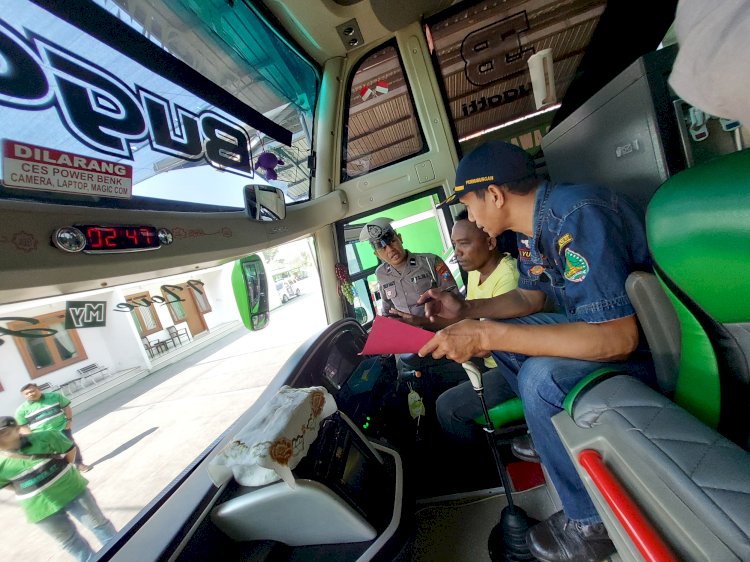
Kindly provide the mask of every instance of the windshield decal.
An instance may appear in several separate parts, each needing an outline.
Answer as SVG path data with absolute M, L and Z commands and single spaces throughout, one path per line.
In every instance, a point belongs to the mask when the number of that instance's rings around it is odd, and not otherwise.
M 132 194 L 132 166 L 111 162 L 23 143 L 19 143 L 12 140 L 3 140 L 3 181 L 5 185 L 11 187 L 119 198 L 130 198 Z
M 75 15 L 54 3 L 36 1 L 46 12 L 26 1 L 20 6 L 17 14 L 5 12 L 0 23 L 0 107 L 22 110 L 12 114 L 14 129 L 4 133 L 20 142 L 40 146 L 50 146 L 39 139 L 38 126 L 32 125 L 29 118 L 38 112 L 60 142 L 50 147 L 57 150 L 94 157 L 105 155 L 132 164 L 138 151 L 145 147 L 156 153 L 189 162 L 207 163 L 215 169 L 230 171 L 248 177 L 255 177 L 250 141 L 262 133 L 287 145 L 291 144 L 291 132 L 273 122 L 162 49 L 96 5 L 86 3 L 85 15 Z M 133 184 L 154 174 L 157 155 L 141 164 L 140 153 Z M 50 110 L 56 111 L 59 126 L 49 122 Z M 70 33 L 71 25 L 78 27 L 86 33 Z M 62 130 L 67 131 L 71 138 L 66 141 Z M 91 29 L 98 22 L 98 30 Z
M 21 338 L 40 338 L 49 337 L 57 334 L 57 330 L 45 327 L 41 328 L 24 328 L 16 330 L 0 326 L 0 336 L 20 337 Z M 24 322 L 32 326 L 39 324 L 39 320 L 35 318 L 23 317 L 1 317 L 0 322 Z M 0 337 L 0 345 L 4 344 L 4 340 Z
M 175 104 L 169 104 L 161 97 L 136 84 L 137 95 L 117 77 L 46 39 L 34 35 L 33 47 L 19 43 L 22 39 L 9 32 L 7 23 L 0 20 L 0 54 L 15 72 L 9 73 L 9 78 L 0 82 L 0 104 L 29 110 L 46 109 L 48 100 L 55 104 L 62 123 L 69 132 L 85 145 L 98 152 L 133 160 L 132 143 L 148 139 L 152 150 L 190 160 L 204 159 L 214 167 L 239 172 L 252 177 L 254 173 L 249 150 L 249 136 L 241 124 L 209 109 L 196 115 Z M 30 74 L 38 79 L 27 82 L 20 69 L 30 69 Z M 170 129 L 175 115 L 179 120 L 174 134 Z
M 65 330 L 98 327 L 106 327 L 106 301 L 66 301 L 65 324 Z

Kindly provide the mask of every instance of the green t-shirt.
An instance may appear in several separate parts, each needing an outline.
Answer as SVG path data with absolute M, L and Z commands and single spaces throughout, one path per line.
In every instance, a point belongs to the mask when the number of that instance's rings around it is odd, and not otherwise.
M 57 458 L 14 458 L 8 454 L 28 455 L 53 453 L 61 455 L 73 449 L 73 443 L 58 431 L 41 431 L 24 436 L 26 441 L 18 452 L 0 451 L 0 488 L 12 483 L 15 490 L 17 500 L 25 512 L 29 522 L 35 523 L 57 512 L 81 494 L 86 489 L 88 482 L 73 465 Z
M 65 428 L 67 421 L 63 408 L 69 405 L 70 401 L 63 394 L 54 392 L 42 393 L 40 400 L 34 401 L 26 401 L 17 408 L 15 418 L 19 425 L 28 425 L 30 430 L 33 432 L 44 430 L 56 430 L 60 431 Z

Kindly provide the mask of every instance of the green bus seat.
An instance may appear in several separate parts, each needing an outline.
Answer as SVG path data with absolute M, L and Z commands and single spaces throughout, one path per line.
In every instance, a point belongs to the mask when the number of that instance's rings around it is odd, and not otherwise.
M 681 331 L 679 369 L 673 400 L 702 421 L 741 446 L 747 449 L 750 421 L 747 411 L 750 401 L 750 298 L 750 151 L 743 151 L 723 156 L 675 175 L 661 186 L 649 204 L 647 214 L 647 234 L 656 273 L 676 311 Z
M 642 513 L 634 518 L 647 519 L 680 560 L 747 560 L 750 552 L 750 470 L 748 466 L 750 422 L 750 274 L 750 149 L 719 157 L 674 175 L 657 190 L 646 211 L 646 231 L 655 274 L 631 274 L 626 287 L 654 356 L 660 393 L 629 376 L 587 377 L 566 397 L 565 412 L 552 418 L 562 442 L 568 450 L 623 559 L 637 559 L 633 528 L 621 520 L 622 506 L 601 481 L 595 484 L 590 467 L 585 465 L 593 452 Z

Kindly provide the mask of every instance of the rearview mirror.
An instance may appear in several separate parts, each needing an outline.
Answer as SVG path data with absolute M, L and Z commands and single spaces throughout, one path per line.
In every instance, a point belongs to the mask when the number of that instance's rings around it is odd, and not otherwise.
M 268 185 L 253 185 L 251 184 L 244 187 L 245 210 L 247 215 L 251 220 L 258 221 L 267 221 L 284 220 L 286 213 L 285 198 L 282 189 Z

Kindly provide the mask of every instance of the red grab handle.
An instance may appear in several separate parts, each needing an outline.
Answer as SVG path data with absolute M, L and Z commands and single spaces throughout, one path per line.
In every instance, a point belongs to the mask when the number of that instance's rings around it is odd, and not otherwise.
M 680 562 L 671 550 L 644 516 L 638 507 L 605 464 L 599 452 L 588 449 L 581 452 L 578 457 L 580 465 L 585 469 L 604 498 L 644 558 L 648 562 Z

